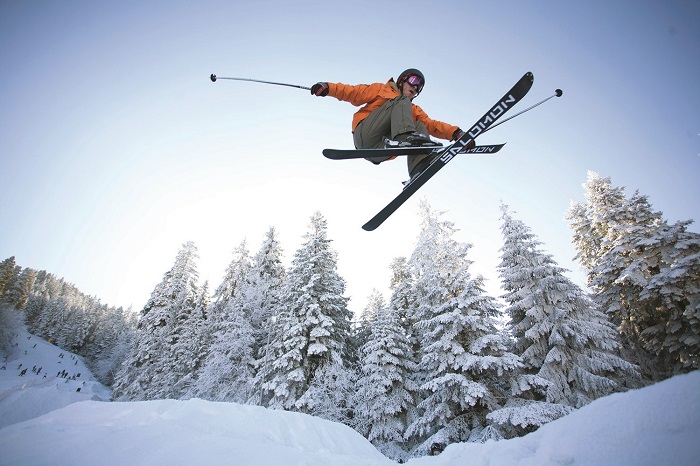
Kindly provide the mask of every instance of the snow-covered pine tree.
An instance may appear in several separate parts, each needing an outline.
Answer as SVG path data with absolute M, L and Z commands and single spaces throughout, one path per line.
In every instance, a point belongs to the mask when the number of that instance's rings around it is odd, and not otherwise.
M 0 350 L 9 349 L 14 339 L 14 337 L 21 325 L 23 316 L 17 311 L 16 300 L 10 297 L 12 290 L 17 288 L 21 269 L 15 265 L 15 258 L 13 256 L 0 263 Z
M 399 322 L 404 329 L 405 334 L 409 340 L 414 353 L 418 352 L 419 344 L 417 333 L 415 327 L 415 305 L 416 299 L 415 295 L 414 278 L 407 260 L 405 257 L 398 257 L 393 259 L 390 265 L 391 272 L 390 287 L 392 292 L 389 303 L 389 307 L 395 311 Z
M 24 323 L 24 317 L 22 313 L 8 305 L 4 303 L 0 303 L 0 351 L 9 353 L 16 340 L 16 336 Z
M 22 271 L 21 267 L 15 264 L 15 257 L 13 256 L 0 263 L 0 350 L 9 349 L 15 339 L 15 336 L 24 322 L 25 315 L 19 311 L 25 306 L 32 286 L 36 277 L 36 272 L 30 269 L 26 269 Z
M 639 297 L 644 303 L 656 308 L 664 317 L 657 325 L 647 327 L 642 334 L 645 340 L 646 349 L 658 355 L 668 355 L 671 375 L 700 369 L 700 235 L 686 230 L 693 221 L 679 221 L 672 225 L 665 224 L 656 229 L 651 237 L 641 244 L 646 245 L 647 258 L 645 262 L 637 261 L 627 271 L 626 279 L 646 272 L 658 270 L 649 280 Z M 642 263 L 641 270 L 635 268 Z
M 371 327 L 381 312 L 385 309 L 386 305 L 385 299 L 381 292 L 376 289 L 373 289 L 367 301 L 367 303 L 360 314 L 358 323 L 356 323 L 353 335 L 354 343 L 357 348 L 360 348 L 372 338 L 372 331 Z
M 343 423 L 350 426 L 354 426 L 354 412 L 353 395 L 356 384 L 357 374 L 355 369 L 347 366 L 338 358 L 334 358 L 332 362 L 318 368 L 308 388 L 296 404 L 298 408 L 311 415 L 335 422 Z
M 217 288 L 212 303 L 208 306 L 206 332 L 209 336 L 205 342 L 205 356 L 191 392 L 193 396 L 215 401 L 246 402 L 250 393 L 250 381 L 253 375 L 253 352 L 254 336 L 249 317 L 244 311 L 246 299 L 246 291 L 250 286 L 250 278 L 252 267 L 247 241 L 243 240 L 235 250 L 222 282 Z
M 222 311 L 222 323 L 214 336 L 214 340 L 202 368 L 199 372 L 196 386 L 197 396 L 214 401 L 224 401 L 242 403 L 246 403 L 251 395 L 254 362 L 253 347 L 254 340 L 252 327 L 237 298 L 235 297 L 228 301 L 226 306 Z
M 24 268 L 20 274 L 15 286 L 5 294 L 4 300 L 17 309 L 24 309 L 29 297 L 38 273 L 37 271 L 29 268 Z
M 286 271 L 282 261 L 283 251 L 275 229 L 270 227 L 260 248 L 253 258 L 248 278 L 249 283 L 245 290 L 244 309 L 245 314 L 249 316 L 249 320 L 253 330 L 254 341 L 253 348 L 254 353 L 260 359 L 264 359 L 264 350 L 271 338 L 270 333 L 274 327 L 270 320 L 280 312 L 281 302 L 281 295 L 286 275 Z
M 630 252 L 635 247 L 629 243 L 649 235 L 661 221 L 660 214 L 645 206 L 637 205 L 632 212 L 623 188 L 612 186 L 609 179 L 590 171 L 584 186 L 587 203 L 573 203 L 567 214 L 573 233 L 573 241 L 578 252 L 577 258 L 588 271 L 588 285 L 594 292 L 594 299 L 597 305 L 606 312 L 611 320 L 618 328 L 622 338 L 623 352 L 626 358 L 640 365 L 642 373 L 653 380 L 661 366 L 651 353 L 646 351 L 640 334 L 649 322 L 642 317 L 648 313 L 637 307 L 638 297 L 642 290 L 643 284 L 622 283 L 617 280 L 631 263 Z
M 471 245 L 456 241 L 453 237 L 457 230 L 451 222 L 438 219 L 441 214 L 433 212 L 424 201 L 421 205 L 423 223 L 417 246 L 410 260 L 417 294 L 416 327 L 420 330 L 422 355 L 418 367 L 418 373 L 421 381 L 422 399 L 418 405 L 420 415 L 407 429 L 405 436 L 414 441 L 424 441 L 418 450 L 426 449 L 431 441 L 455 442 L 478 438 L 486 423 L 486 414 L 500 407 L 501 379 L 520 364 L 517 357 L 507 351 L 506 340 L 497 328 L 498 306 L 495 300 L 484 292 L 482 276 L 472 277 L 469 271 L 471 263 L 466 256 Z
M 270 359 L 260 372 L 264 403 L 273 408 L 292 409 L 307 412 L 313 407 L 313 400 L 307 397 L 300 402 L 311 385 L 318 371 L 330 364 L 341 364 L 349 358 L 351 313 L 347 308 L 348 298 L 344 297 L 345 283 L 337 271 L 337 253 L 331 249 L 327 233 L 327 221 L 318 211 L 311 218 L 310 229 L 304 237 L 305 241 L 295 253 L 282 294 L 284 307 L 278 319 L 280 337 L 270 343 Z
M 410 350 L 408 359 L 410 364 L 417 369 L 417 361 L 421 356 L 421 347 L 420 334 L 416 324 L 416 315 L 417 300 L 415 282 L 411 267 L 406 257 L 395 257 L 390 264 L 391 275 L 390 282 L 391 295 L 389 301 L 389 307 L 397 320 L 402 329 Z M 405 422 L 407 426 L 412 424 L 418 417 L 418 413 L 416 405 L 419 401 L 418 388 L 424 381 L 415 372 L 408 375 L 407 386 L 413 390 L 414 404 L 407 412 Z M 403 447 L 407 447 L 412 444 L 408 441 Z
M 595 293 L 594 298 L 599 307 L 606 311 L 621 333 L 625 357 L 639 365 L 645 378 L 654 381 L 699 367 L 700 339 L 700 293 L 698 282 L 700 263 L 700 235 L 687 231 L 688 221 L 668 225 L 661 213 L 653 211 L 646 197 L 636 193 L 627 199 L 623 188 L 613 187 L 610 180 L 590 171 L 585 185 L 586 202 L 573 204 L 566 216 L 570 219 L 579 260 L 588 271 L 588 283 Z
M 26 317 L 26 321 L 29 331 L 35 333 L 37 326 L 37 322 L 39 321 L 41 314 L 49 299 L 49 294 L 47 287 L 49 274 L 45 271 L 38 271 L 35 276 L 35 280 L 25 306 L 24 307 L 24 313 Z
M 20 310 L 24 308 L 27 302 L 38 273 L 37 271 L 29 268 L 21 269 L 17 278 L 9 289 L 7 289 L 0 299 L 0 301 L 8 304 L 14 308 Z M 22 268 L 18 266 L 18 271 Z
M 40 312 L 30 324 L 30 331 L 45 338 L 50 342 L 54 344 L 60 345 L 59 339 L 61 326 L 67 312 L 67 308 L 63 291 L 66 283 L 61 280 L 51 280 L 49 289 L 46 290 L 43 305 Z
M 399 453 L 405 453 L 403 435 L 408 424 L 408 414 L 414 410 L 417 387 L 410 377 L 416 368 L 410 343 L 399 320 L 397 311 L 385 305 L 381 294 L 373 294 L 371 302 L 375 313 L 368 326 L 369 336 L 360 350 L 360 364 L 361 370 L 355 394 L 355 427 L 383 453 L 394 458 L 400 457 Z
M 207 310 L 210 304 L 209 287 L 206 281 L 198 291 L 193 308 L 183 307 L 176 319 L 173 331 L 173 343 L 170 349 L 169 359 L 171 368 L 169 375 L 171 381 L 169 385 L 169 398 L 180 399 L 190 398 L 205 357 L 209 340 L 207 320 Z
M 489 418 L 502 425 L 509 434 L 522 434 L 559 417 L 595 399 L 619 389 L 618 378 L 637 374 L 634 367 L 617 355 L 620 345 L 614 328 L 603 313 L 597 310 L 583 290 L 564 276 L 566 270 L 558 266 L 551 256 L 540 250 L 541 243 L 523 222 L 513 217 L 506 206 L 502 205 L 501 229 L 504 239 L 499 270 L 509 317 L 508 328 L 513 340 L 513 352 L 521 357 L 522 367 L 514 371 L 511 381 L 511 398 L 503 409 L 490 414 Z
M 139 318 L 130 308 L 125 312 L 121 307 L 109 313 L 106 320 L 101 324 L 92 337 L 95 342 L 100 348 L 100 352 L 91 352 L 88 360 L 86 356 L 86 362 L 94 360 L 94 364 L 90 363 L 90 368 L 98 380 L 104 384 L 110 386 L 114 385 L 115 379 L 123 361 L 129 356 L 134 337 L 135 329 Z
M 124 363 L 115 381 L 113 395 L 114 399 L 130 401 L 167 398 L 173 395 L 172 387 L 176 382 L 179 362 L 172 357 L 171 347 L 178 341 L 174 331 L 177 321 L 189 315 L 195 308 L 199 294 L 197 283 L 198 275 L 196 267 L 197 249 L 193 242 L 186 242 L 177 255 L 173 267 L 165 273 L 162 280 L 153 291 L 149 300 L 141 312 L 131 353 Z
M 5 295 L 5 293 L 11 289 L 14 283 L 18 279 L 19 273 L 16 267 L 15 259 L 14 255 L 0 262 L 0 299 Z
M 209 321 L 210 326 L 209 330 L 212 334 L 218 331 L 218 327 L 225 318 L 223 311 L 230 301 L 238 294 L 240 290 L 246 286 L 252 265 L 252 261 L 246 240 L 244 239 L 234 251 L 232 260 L 227 267 L 223 280 L 214 293 L 208 314 L 210 318 Z

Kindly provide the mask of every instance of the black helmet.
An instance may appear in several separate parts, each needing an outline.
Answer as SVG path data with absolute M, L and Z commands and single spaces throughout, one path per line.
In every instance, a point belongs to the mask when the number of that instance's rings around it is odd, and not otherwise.
M 431 445 L 430 452 L 432 454 L 434 452 L 442 453 L 444 451 L 445 445 L 441 443 L 436 442 Z
M 397 85 L 400 89 L 403 83 L 410 77 L 414 76 L 418 78 L 416 84 L 409 83 L 417 87 L 417 95 L 421 92 L 425 83 L 425 78 L 422 72 L 416 69 L 411 68 L 402 72 L 399 76 L 397 81 Z

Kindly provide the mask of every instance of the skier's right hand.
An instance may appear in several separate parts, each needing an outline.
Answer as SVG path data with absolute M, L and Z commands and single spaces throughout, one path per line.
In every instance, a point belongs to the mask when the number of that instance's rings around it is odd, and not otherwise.
M 323 97 L 328 95 L 329 91 L 329 86 L 327 82 L 318 82 L 311 87 L 311 94 L 317 96 L 321 96 Z

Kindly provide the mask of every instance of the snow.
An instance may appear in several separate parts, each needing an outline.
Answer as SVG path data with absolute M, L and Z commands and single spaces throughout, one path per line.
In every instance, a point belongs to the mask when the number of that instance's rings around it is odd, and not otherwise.
M 0 371 L 0 428 L 22 421 L 35 418 L 46 413 L 79 401 L 94 400 L 109 401 L 111 391 L 98 382 L 85 365 L 82 358 L 65 351 L 33 335 L 22 329 L 16 340 L 17 346 L 13 347 L 8 355 L 3 353 L 2 367 L 6 368 Z M 58 373 L 65 370 L 68 374 L 67 378 L 57 377 Z M 31 370 L 35 367 L 41 370 L 41 374 L 36 374 Z M 19 377 L 20 372 L 26 368 L 26 375 Z M 74 374 L 76 379 L 72 380 Z
M 90 465 L 160 465 L 286 465 L 381 466 L 397 464 L 383 456 L 365 439 L 349 427 L 302 414 L 229 403 L 220 403 L 194 399 L 186 401 L 107 402 L 109 390 L 95 381 L 81 359 L 23 331 L 18 338 L 18 345 L 6 359 L 6 369 L 0 372 L 0 465 L 20 466 L 53 464 Z M 700 370 L 644 388 L 602 398 L 521 438 L 475 444 L 456 444 L 448 446 L 440 456 L 417 458 L 407 462 L 409 466 L 486 465 L 662 465 L 695 465 L 700 454 Z M 62 369 L 81 375 L 76 381 L 54 377 Z M 29 369 L 24 377 L 18 377 L 20 363 Z M 31 372 L 33 365 L 43 366 L 41 376 Z

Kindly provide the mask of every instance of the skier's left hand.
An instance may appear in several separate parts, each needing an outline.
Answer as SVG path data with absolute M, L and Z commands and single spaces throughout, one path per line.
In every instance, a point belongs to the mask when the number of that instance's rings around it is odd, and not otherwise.
M 459 128 L 453 132 L 452 141 L 456 141 L 464 135 L 464 131 Z M 472 139 L 467 146 L 464 147 L 468 150 L 469 150 L 475 147 L 475 141 Z

